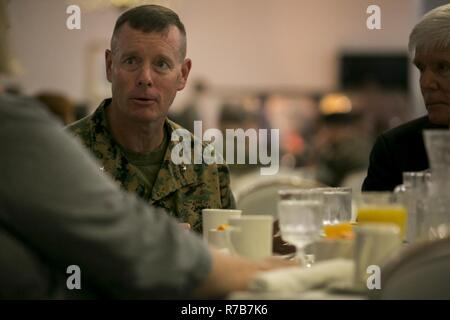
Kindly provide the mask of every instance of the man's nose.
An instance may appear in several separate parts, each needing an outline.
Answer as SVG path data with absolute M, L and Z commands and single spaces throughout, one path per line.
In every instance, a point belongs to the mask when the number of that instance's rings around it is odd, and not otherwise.
M 143 86 L 148 87 L 152 87 L 153 85 L 153 80 L 152 75 L 151 68 L 147 66 L 145 66 L 140 69 L 137 80 L 137 84 L 139 87 Z
M 429 69 L 425 69 L 421 74 L 420 79 L 420 85 L 422 90 L 430 90 L 437 89 L 437 83 L 435 74 Z

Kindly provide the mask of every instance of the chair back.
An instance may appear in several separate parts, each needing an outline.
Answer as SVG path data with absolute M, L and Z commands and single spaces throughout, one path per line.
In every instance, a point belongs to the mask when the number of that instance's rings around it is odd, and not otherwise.
M 417 244 L 407 250 L 401 254 L 382 269 L 382 286 L 380 294 L 375 298 L 388 299 L 450 299 L 450 278 L 449 274 L 450 266 L 450 238 L 446 238 L 430 242 Z
M 251 179 L 247 179 L 246 183 L 240 184 L 234 191 L 238 210 L 242 210 L 243 214 L 263 214 L 272 215 L 276 220 L 277 214 L 277 204 L 279 200 L 278 191 L 282 189 L 299 188 L 307 188 L 324 187 L 324 185 L 314 180 L 303 177 L 299 175 L 285 173 L 272 176 L 262 176 L 256 175 Z

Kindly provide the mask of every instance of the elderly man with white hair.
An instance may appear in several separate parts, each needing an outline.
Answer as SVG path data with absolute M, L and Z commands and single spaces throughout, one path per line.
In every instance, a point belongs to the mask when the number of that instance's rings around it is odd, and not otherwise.
M 450 4 L 439 7 L 427 13 L 411 32 L 409 40 L 409 48 L 414 64 L 420 72 L 420 87 L 427 111 L 427 115 L 404 124 L 380 135 L 377 139 L 371 153 L 368 172 L 362 187 L 363 191 L 383 191 L 392 190 L 398 185 L 402 183 L 402 172 L 428 170 L 429 165 L 423 141 L 422 132 L 426 129 L 449 129 L 450 121 Z

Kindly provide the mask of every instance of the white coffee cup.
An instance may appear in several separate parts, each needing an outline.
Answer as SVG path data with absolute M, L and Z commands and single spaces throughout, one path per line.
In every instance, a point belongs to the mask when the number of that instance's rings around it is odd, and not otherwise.
M 251 260 L 259 260 L 268 257 L 272 255 L 273 221 L 273 217 L 269 215 L 244 215 L 240 217 L 231 217 L 228 221 L 230 226 L 227 233 L 229 236 L 229 248 L 231 253 L 245 257 Z
M 208 242 L 208 233 L 210 229 L 217 229 L 217 227 L 223 224 L 227 224 L 229 218 L 233 217 L 237 217 L 241 216 L 242 210 L 222 209 L 202 209 L 202 217 L 203 237 L 206 242 Z
M 368 267 L 374 265 L 381 268 L 401 247 L 402 243 L 402 237 L 400 229 L 397 225 L 386 223 L 365 223 L 365 224 L 353 227 L 355 234 L 354 252 L 355 266 L 354 283 L 356 287 L 365 287 L 368 274 Z
M 227 234 L 228 230 L 224 230 L 210 229 L 208 232 L 208 244 L 214 246 L 216 249 L 229 250 L 229 238 Z

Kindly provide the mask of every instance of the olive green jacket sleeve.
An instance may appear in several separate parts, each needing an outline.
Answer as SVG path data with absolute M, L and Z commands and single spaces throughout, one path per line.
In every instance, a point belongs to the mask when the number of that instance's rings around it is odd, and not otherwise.
M 32 100 L 0 96 L 0 146 L 2 153 L 0 160 L 0 223 L 19 236 L 50 263 L 64 273 L 69 265 L 78 265 L 81 270 L 81 289 L 88 285 L 107 296 L 130 298 L 170 297 L 175 298 L 186 297 L 207 275 L 211 267 L 211 259 L 205 244 L 198 236 L 180 229 L 175 220 L 161 210 L 150 206 L 133 195 L 121 191 L 116 184 L 99 170 L 99 165 L 85 149 Z

